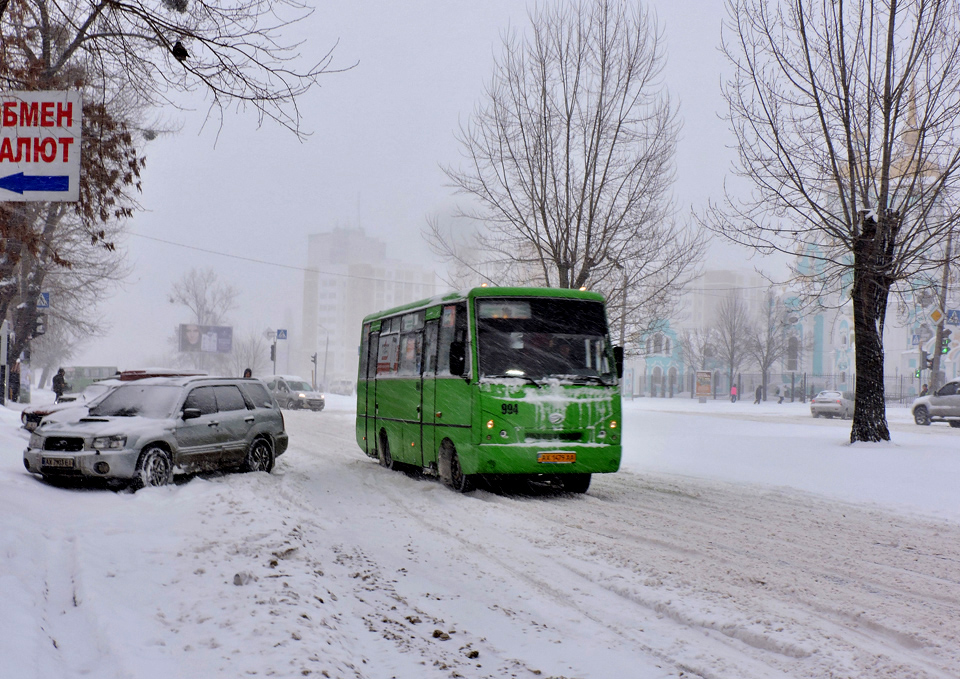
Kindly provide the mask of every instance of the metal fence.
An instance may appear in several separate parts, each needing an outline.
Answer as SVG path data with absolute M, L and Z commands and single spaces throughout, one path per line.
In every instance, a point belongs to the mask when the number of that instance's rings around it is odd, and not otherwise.
M 824 389 L 851 392 L 855 391 L 855 376 L 849 373 L 833 374 L 816 374 L 804 372 L 768 373 L 766 388 L 760 399 L 764 401 L 805 402 Z M 629 397 L 685 398 L 694 398 L 695 373 L 691 372 L 682 379 L 666 374 L 658 381 L 654 376 L 641 374 L 623 385 L 623 395 Z M 725 372 L 713 372 L 711 399 L 731 399 L 731 386 L 736 385 L 739 400 L 755 400 L 757 386 L 762 388 L 763 382 L 761 373 L 740 373 L 735 375 L 732 382 Z M 918 395 L 922 385 L 918 379 L 904 375 L 884 376 L 885 398 L 888 404 L 909 403 Z

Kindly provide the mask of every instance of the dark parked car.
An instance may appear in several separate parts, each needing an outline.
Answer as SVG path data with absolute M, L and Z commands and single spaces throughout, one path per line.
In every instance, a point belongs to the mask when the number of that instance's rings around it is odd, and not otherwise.
M 953 427 L 960 427 L 960 379 L 955 379 L 946 383 L 934 393 L 917 398 L 912 405 L 912 412 L 916 425 L 928 425 L 935 421 L 946 421 Z
M 35 430 L 43 419 L 56 413 L 62 413 L 66 411 L 78 411 L 96 401 L 121 383 L 118 379 L 107 379 L 88 385 L 82 392 L 65 394 L 60 398 L 59 402 L 27 406 L 22 410 L 21 415 L 22 426 L 29 431 Z
M 250 471 L 271 471 L 276 457 L 286 451 L 288 440 L 280 408 L 263 383 L 255 379 L 199 377 L 146 378 L 119 385 L 76 421 L 42 423 L 33 433 L 23 457 L 27 470 L 47 478 L 79 477 L 129 481 L 136 487 L 166 485 L 178 473 L 235 468 Z

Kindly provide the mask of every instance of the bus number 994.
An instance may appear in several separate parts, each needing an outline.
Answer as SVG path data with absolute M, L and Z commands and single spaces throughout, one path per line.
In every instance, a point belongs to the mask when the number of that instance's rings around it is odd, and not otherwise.
M 506 403 L 501 405 L 502 414 L 507 415 L 514 415 L 518 414 L 519 410 L 519 406 L 516 404 L 508 404 Z

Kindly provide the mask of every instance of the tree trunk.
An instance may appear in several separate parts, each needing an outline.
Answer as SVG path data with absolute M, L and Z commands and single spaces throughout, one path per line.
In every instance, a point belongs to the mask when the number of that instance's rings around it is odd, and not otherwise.
M 892 248 L 899 222 L 898 215 L 887 212 L 875 220 L 861 214 L 861 233 L 854 243 L 853 292 L 852 290 L 856 349 L 855 354 L 856 370 L 855 407 L 850 439 L 852 443 L 859 441 L 890 441 L 890 435 L 885 416 L 883 351 L 882 334 L 891 280 L 887 273 Z

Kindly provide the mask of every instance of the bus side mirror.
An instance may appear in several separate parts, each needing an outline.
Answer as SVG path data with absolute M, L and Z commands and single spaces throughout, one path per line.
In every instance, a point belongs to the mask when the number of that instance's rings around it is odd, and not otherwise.
M 622 379 L 624 370 L 624 352 L 623 347 L 615 346 L 613 350 L 616 371 L 618 379 Z
M 449 359 L 449 370 L 452 375 L 463 376 L 465 369 L 466 358 L 465 353 L 465 343 L 461 341 L 455 341 L 450 344 Z

